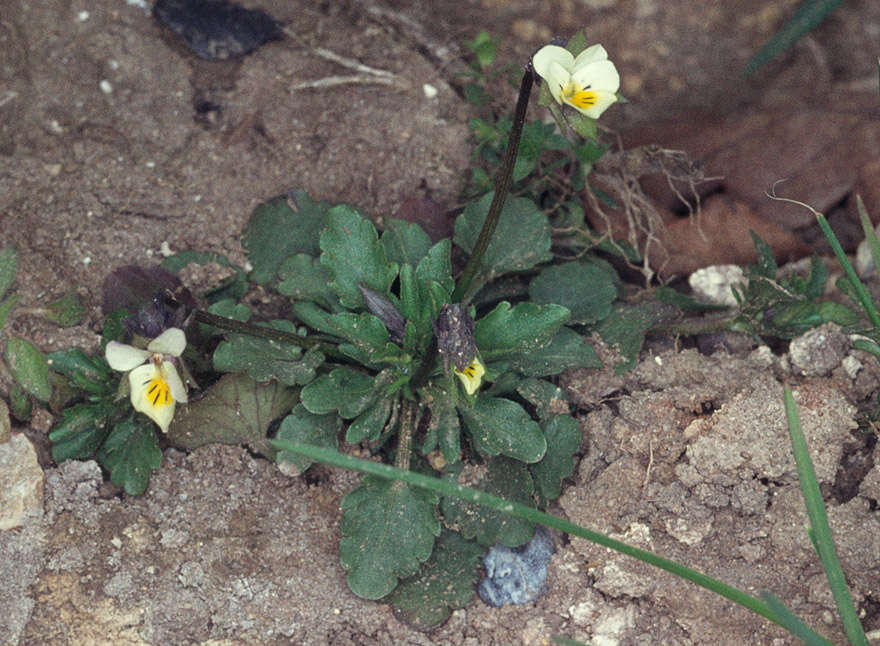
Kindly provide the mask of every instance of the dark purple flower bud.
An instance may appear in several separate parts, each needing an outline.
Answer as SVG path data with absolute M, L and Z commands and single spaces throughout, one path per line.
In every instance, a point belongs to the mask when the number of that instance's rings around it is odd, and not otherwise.
M 404 338 L 405 320 L 390 300 L 382 294 L 364 286 L 358 286 L 361 292 L 368 310 L 380 319 L 388 331 L 393 341 L 398 342 Z
M 123 322 L 130 332 L 148 338 L 154 338 L 170 327 L 183 328 L 186 319 L 197 306 L 196 300 L 192 294 L 175 275 L 160 267 L 141 267 L 133 264 L 115 269 L 104 281 L 102 309 L 106 315 L 123 307 L 132 315 Z
M 474 338 L 474 322 L 466 306 L 459 304 L 448 304 L 443 306 L 433 326 L 438 348 L 438 352 L 443 359 L 445 371 L 451 362 L 459 371 L 466 369 L 471 363 L 476 355 L 477 350 Z

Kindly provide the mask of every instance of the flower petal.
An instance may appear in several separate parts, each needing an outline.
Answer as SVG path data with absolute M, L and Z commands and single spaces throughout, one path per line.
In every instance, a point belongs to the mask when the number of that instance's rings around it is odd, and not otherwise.
M 573 61 L 572 70 L 575 70 L 583 66 L 591 63 L 608 59 L 608 53 L 601 44 L 595 44 L 582 51 Z
M 482 377 L 485 373 L 485 369 L 479 359 L 476 358 L 463 370 L 454 369 L 454 373 L 461 381 L 468 395 L 472 395 L 480 388 Z
M 134 409 L 146 415 L 159 425 L 163 432 L 167 432 L 168 427 L 173 417 L 175 408 L 175 401 L 170 391 L 170 387 L 163 374 L 155 364 L 149 363 L 132 370 L 129 374 L 129 380 L 131 388 L 131 402 Z
M 547 70 L 548 74 L 545 78 L 547 86 L 555 100 L 560 104 L 564 102 L 564 94 L 570 83 L 571 77 L 566 69 L 556 62 L 552 62 Z
M 570 105 L 581 113 L 593 119 L 598 119 L 605 110 L 617 101 L 617 97 L 615 93 L 599 90 L 594 91 L 595 98 L 592 104 L 586 108 L 581 108 L 568 102 L 568 105 Z
M 172 327 L 166 330 L 148 344 L 147 349 L 151 352 L 178 357 L 182 354 L 186 347 L 186 339 L 185 334 L 181 329 Z
M 105 357 L 108 363 L 113 370 L 125 372 L 129 371 L 144 363 L 149 358 L 151 353 L 148 351 L 114 341 L 109 341 L 105 349 Z
M 176 402 L 187 403 L 188 399 L 186 388 L 178 373 L 174 364 L 169 361 L 162 362 L 162 372 L 169 386 L 171 395 Z
M 560 65 L 563 69 L 569 72 L 573 69 L 574 56 L 564 48 L 556 45 L 548 45 L 541 48 L 533 57 L 532 61 L 535 72 L 545 79 L 549 81 L 549 77 L 550 69 L 552 64 Z
M 612 62 L 607 60 L 594 62 L 579 68 L 574 71 L 572 78 L 580 88 L 589 88 L 595 90 L 602 90 L 613 93 L 618 91 L 620 84 L 620 79 L 618 71 Z

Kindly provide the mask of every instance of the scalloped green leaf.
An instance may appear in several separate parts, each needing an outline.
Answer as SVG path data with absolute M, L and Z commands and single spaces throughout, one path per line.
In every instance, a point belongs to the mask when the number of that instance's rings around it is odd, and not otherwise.
M 141 416 L 134 421 L 125 421 L 116 425 L 107 437 L 97 455 L 97 459 L 110 473 L 111 482 L 125 491 L 128 495 L 142 495 L 148 486 L 151 472 L 159 468 L 162 462 L 162 455 L 152 423 L 145 416 Z
M 336 450 L 338 446 L 338 435 L 342 425 L 341 419 L 334 413 L 319 415 L 312 414 L 301 404 L 297 404 L 289 415 L 282 420 L 277 435 L 277 439 L 293 441 Z M 289 462 L 294 464 L 301 473 L 308 469 L 313 462 L 302 454 L 280 451 L 276 457 L 276 462 Z
M 536 377 L 556 375 L 568 371 L 582 368 L 593 369 L 600 369 L 604 366 L 593 348 L 584 337 L 568 327 L 562 327 L 548 344 L 528 354 L 522 353 L 508 360 L 507 368 L 529 377 Z
M 535 524 L 517 517 L 453 498 L 443 497 L 441 508 L 445 524 L 458 530 L 465 538 L 475 538 L 481 545 L 490 546 L 500 543 L 509 547 L 516 547 L 527 543 L 533 537 Z M 534 485 L 527 466 L 520 462 L 509 458 L 493 458 L 487 463 L 485 476 L 474 487 L 490 494 L 534 508 Z
M 7 342 L 4 356 L 7 367 L 15 380 L 20 384 L 24 391 L 44 402 L 50 399 L 52 391 L 48 376 L 49 369 L 47 359 L 37 347 L 28 340 L 18 337 L 11 337 Z
M 209 387 L 202 398 L 185 405 L 178 406 L 167 436 L 170 442 L 177 447 L 191 450 L 210 443 L 231 444 L 244 444 L 254 451 L 271 458 L 276 452 L 269 446 L 266 434 L 273 422 L 291 409 L 297 398 L 298 389 L 286 387 L 278 382 L 258 383 L 244 373 L 231 373 L 226 375 Z
M 488 456 L 504 455 L 526 463 L 535 463 L 543 458 L 547 449 L 547 443 L 539 426 L 520 405 L 508 399 L 483 396 L 478 397 L 471 406 L 464 402 L 459 402 L 458 409 L 469 435 L 477 450 Z
M 54 352 L 47 355 L 47 363 L 50 369 L 63 375 L 69 379 L 73 385 L 95 394 L 112 393 L 116 387 L 114 374 L 102 358 L 89 356 L 79 348 L 71 348 Z
M 400 355 L 400 348 L 390 342 L 390 334 L 380 319 L 374 315 L 369 313 L 355 314 L 351 313 L 341 313 L 330 316 L 327 320 L 328 328 L 334 335 L 347 340 L 349 344 L 339 344 L 340 351 L 353 358 L 361 364 L 374 364 L 390 357 L 396 357 Z
M 298 190 L 292 196 L 281 196 L 268 200 L 255 208 L 242 236 L 242 244 L 248 254 L 248 260 L 253 268 L 248 278 L 263 285 L 272 280 L 286 258 L 301 253 L 316 256 L 320 253 L 319 240 L 321 232 L 327 222 L 328 203 L 314 202 L 304 190 Z
M 282 264 L 278 272 L 280 280 L 277 289 L 282 294 L 296 300 L 314 301 L 329 309 L 339 308 L 338 298 L 329 285 L 331 277 L 321 265 L 318 259 L 306 254 L 298 254 L 286 259 Z
M 570 312 L 564 307 L 557 305 L 541 305 L 527 302 L 511 307 L 510 303 L 502 301 L 488 314 L 476 322 L 474 332 L 477 346 L 484 361 L 494 361 L 534 352 L 551 342 L 555 335 L 570 317 Z
M 443 239 L 432 246 L 416 266 L 416 278 L 425 281 L 434 281 L 440 284 L 450 295 L 454 288 L 454 281 L 452 277 L 451 250 L 451 240 Z
M 217 371 L 231 373 L 247 373 L 254 381 L 263 382 L 275 379 L 288 386 L 308 384 L 316 377 L 316 369 L 323 363 L 325 357 L 321 352 L 313 350 L 306 351 L 304 355 L 302 349 L 297 346 L 279 341 L 239 334 L 229 334 L 227 339 L 219 344 L 213 355 L 214 367 Z M 274 321 L 269 327 L 295 333 L 297 328 L 289 321 Z
M 393 608 L 397 619 L 420 631 L 427 631 L 444 623 L 454 610 L 464 607 L 474 597 L 475 585 L 478 580 L 482 557 L 486 554 L 486 548 L 475 542 L 467 540 L 458 533 L 444 529 L 437 540 L 430 558 L 421 566 L 415 575 L 402 581 L 386 600 Z
M 432 245 L 431 239 L 419 224 L 405 220 L 393 218 L 387 220 L 386 228 L 381 237 L 381 242 L 385 250 L 387 259 L 400 265 L 409 264 L 415 267 L 427 254 Z
M 4 296 L 14 281 L 17 273 L 18 263 L 18 253 L 11 247 L 5 247 L 0 250 L 0 299 Z
M 382 294 L 387 294 L 397 274 L 398 264 L 388 261 L 384 247 L 379 241 L 377 232 L 373 224 L 348 205 L 332 207 L 328 213 L 328 224 L 320 236 L 321 265 L 333 278 L 329 284 L 344 306 L 351 309 L 365 307 L 359 285 L 365 285 Z
M 373 443 L 378 440 L 391 412 L 394 402 L 392 398 L 385 397 L 380 399 L 357 417 L 349 426 L 346 432 L 345 441 L 351 445 L 365 440 Z
M 306 409 L 315 414 L 324 414 L 337 411 L 343 419 L 353 419 L 374 403 L 378 396 L 376 389 L 376 379 L 372 376 L 347 367 L 342 367 L 320 376 L 301 391 L 301 400 Z
M 549 218 L 531 200 L 509 196 L 505 201 L 497 227 L 482 261 L 484 279 L 488 281 L 506 272 L 527 270 L 538 264 L 552 259 Z M 490 193 L 479 200 L 468 204 L 455 223 L 455 242 L 468 253 L 472 253 L 494 195 Z
M 520 382 L 515 391 L 535 408 L 538 416 L 542 423 L 553 416 L 559 414 L 568 414 L 570 409 L 566 395 L 559 387 L 545 380 L 532 378 Z
M 415 574 L 421 563 L 427 560 L 432 553 L 435 537 L 440 534 L 440 524 L 436 517 L 437 495 L 433 492 L 399 482 L 367 475 L 359 487 L 344 497 L 341 503 L 343 514 L 341 522 L 340 559 L 343 566 L 348 572 L 347 581 L 351 590 L 362 598 L 379 599 L 387 595 L 396 587 L 398 580 Z
M 662 304 L 654 304 L 648 302 L 636 304 L 619 303 L 615 306 L 611 315 L 602 321 L 595 329 L 606 343 L 617 348 L 624 360 L 614 366 L 615 374 L 621 374 L 635 367 L 638 360 L 638 356 L 645 339 L 646 332 L 659 321 L 664 319 L 669 313 L 663 309 Z
M 107 399 L 91 403 L 78 404 L 63 411 L 61 422 L 49 433 L 49 439 L 52 445 L 52 458 L 58 463 L 70 459 L 90 459 L 100 447 L 110 430 L 107 424 L 108 417 L 115 411 L 117 404 Z
M 541 424 L 546 439 L 548 448 L 547 452 L 540 462 L 530 465 L 529 467 L 537 491 L 542 500 L 555 500 L 561 493 L 561 484 L 564 479 L 569 477 L 573 474 L 575 466 L 574 455 L 579 449 L 582 437 L 582 433 L 577 421 L 569 415 L 556 415 Z
M 460 425 L 454 397 L 446 389 L 440 386 L 435 386 L 422 391 L 432 414 L 421 450 L 425 456 L 436 448 L 439 448 L 447 464 L 455 464 L 461 460 Z
M 594 324 L 610 315 L 613 303 L 617 296 L 617 290 L 614 278 L 604 267 L 591 262 L 580 261 L 546 267 L 529 282 L 529 295 L 532 301 L 541 304 L 553 303 L 570 309 L 572 322 L 583 325 Z

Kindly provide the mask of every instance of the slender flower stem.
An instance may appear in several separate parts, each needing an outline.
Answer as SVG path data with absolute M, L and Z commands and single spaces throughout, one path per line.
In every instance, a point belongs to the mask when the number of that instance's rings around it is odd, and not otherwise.
M 295 345 L 305 350 L 316 349 L 330 356 L 343 357 L 333 347 L 318 340 L 302 336 L 286 331 L 245 322 L 217 315 L 201 310 L 196 310 L 194 314 L 196 321 L 234 332 Z
M 496 183 L 494 197 L 475 246 L 462 275 L 459 279 L 451 300 L 455 303 L 463 301 L 467 296 L 498 223 L 505 199 L 512 183 L 512 178 L 533 81 L 531 61 L 527 66 L 521 82 L 518 100 L 504 158 L 496 176 Z

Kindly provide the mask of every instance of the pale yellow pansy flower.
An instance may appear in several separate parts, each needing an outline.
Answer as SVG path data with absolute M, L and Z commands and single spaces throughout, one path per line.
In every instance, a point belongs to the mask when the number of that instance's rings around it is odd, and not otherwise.
M 106 360 L 112 369 L 128 373 L 131 403 L 135 410 L 145 414 L 158 424 L 162 431 L 166 433 L 174 414 L 176 402 L 186 403 L 188 401 L 185 387 L 174 364 L 168 357 L 179 357 L 187 346 L 184 332 L 177 328 L 169 328 L 149 343 L 145 350 L 114 341 L 108 343 L 105 350 Z
M 468 395 L 473 395 L 480 387 L 482 378 L 485 373 L 485 369 L 481 362 L 475 357 L 471 363 L 461 371 L 454 367 L 453 372 L 461 381 L 464 386 L 465 390 Z
M 548 45 L 540 49 L 533 57 L 533 65 L 535 72 L 545 80 L 552 95 L 558 103 L 569 105 L 588 117 L 598 119 L 605 110 L 617 101 L 617 92 L 620 86 L 620 78 L 615 66 L 609 59 L 606 51 L 601 45 L 597 44 L 587 48 L 576 57 L 562 46 Z

